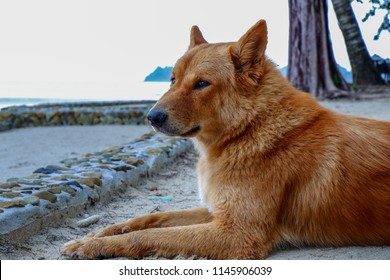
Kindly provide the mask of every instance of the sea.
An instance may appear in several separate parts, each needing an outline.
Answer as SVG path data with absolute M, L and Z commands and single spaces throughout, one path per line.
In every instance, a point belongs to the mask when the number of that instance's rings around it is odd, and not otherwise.
M 26 105 L 27 106 L 42 104 L 59 103 L 88 102 L 111 101 L 129 101 L 152 100 L 158 100 L 169 88 L 169 82 L 144 82 L 139 82 L 0 82 L 0 110 L 5 107 Z

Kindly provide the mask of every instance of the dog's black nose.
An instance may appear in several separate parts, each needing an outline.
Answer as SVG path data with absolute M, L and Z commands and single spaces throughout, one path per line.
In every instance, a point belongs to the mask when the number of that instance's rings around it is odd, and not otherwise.
M 150 121 L 153 126 L 158 127 L 162 127 L 166 121 L 168 117 L 168 115 L 163 111 L 159 109 L 152 109 L 147 115 L 147 119 Z

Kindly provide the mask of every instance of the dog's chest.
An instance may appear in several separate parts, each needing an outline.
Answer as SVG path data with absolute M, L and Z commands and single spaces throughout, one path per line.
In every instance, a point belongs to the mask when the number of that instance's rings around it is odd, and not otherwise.
M 205 160 L 199 159 L 198 166 L 198 185 L 199 195 L 201 200 L 203 204 L 210 209 L 210 212 L 212 209 L 212 197 L 211 188 L 210 184 L 212 175 L 212 170 Z

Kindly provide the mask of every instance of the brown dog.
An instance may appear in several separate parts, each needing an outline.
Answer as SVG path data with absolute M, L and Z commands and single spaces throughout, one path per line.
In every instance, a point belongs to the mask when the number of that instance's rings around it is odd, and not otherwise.
M 197 27 L 192 27 L 190 47 L 183 57 L 178 60 L 173 70 L 171 87 L 148 114 L 148 118 L 155 129 L 165 134 L 193 138 L 200 155 L 198 168 L 200 193 L 207 208 L 151 214 L 108 227 L 85 238 L 67 243 L 63 252 L 74 257 L 94 258 L 119 256 L 130 257 L 141 257 L 152 254 L 168 257 L 196 255 L 214 259 L 266 259 L 270 248 L 285 243 L 300 245 L 339 246 L 348 245 L 390 245 L 390 123 L 337 114 L 320 106 L 309 94 L 298 91 L 284 78 L 265 55 L 267 40 L 267 29 L 265 21 L 261 20 L 248 31 L 238 42 L 230 43 L 208 44 Z

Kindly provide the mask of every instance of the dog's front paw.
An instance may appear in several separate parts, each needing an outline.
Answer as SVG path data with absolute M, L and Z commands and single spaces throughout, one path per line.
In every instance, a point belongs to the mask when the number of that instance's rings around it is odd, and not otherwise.
M 70 256 L 72 259 L 98 259 L 106 257 L 102 252 L 103 244 L 99 239 L 88 239 L 84 238 L 84 239 L 70 241 L 64 245 L 61 251 L 62 255 Z
M 105 228 L 89 234 L 84 238 L 97 238 L 101 237 L 117 235 L 121 234 L 128 233 L 131 231 L 129 226 L 127 224 L 123 223 L 124 224 L 117 224 L 109 226 Z

